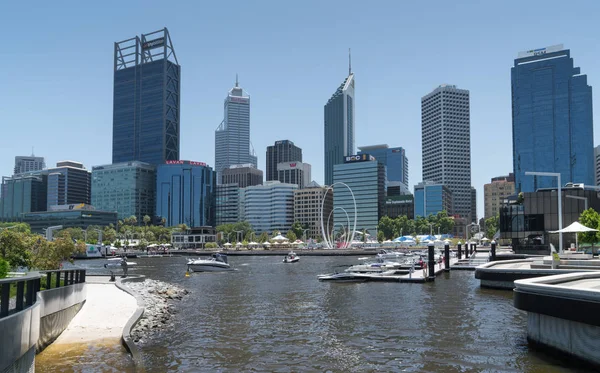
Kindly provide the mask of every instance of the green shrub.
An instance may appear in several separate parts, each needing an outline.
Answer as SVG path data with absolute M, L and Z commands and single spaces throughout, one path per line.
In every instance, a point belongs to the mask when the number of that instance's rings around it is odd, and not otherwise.
M 0 278 L 5 278 L 7 275 L 10 269 L 9 263 L 5 260 L 2 258 L 0 258 Z

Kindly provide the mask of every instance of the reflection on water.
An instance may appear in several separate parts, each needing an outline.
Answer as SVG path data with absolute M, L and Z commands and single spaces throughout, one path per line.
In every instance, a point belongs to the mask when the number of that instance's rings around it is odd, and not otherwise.
M 230 257 L 229 261 L 237 271 L 224 273 L 196 273 L 185 279 L 185 258 L 136 259 L 139 265 L 131 270 L 154 279 L 180 284 L 192 292 L 178 304 L 180 310 L 174 317 L 174 328 L 158 332 L 157 336 L 142 347 L 146 372 L 313 372 L 533 372 L 576 372 L 549 355 L 531 351 L 526 342 L 526 314 L 512 307 L 512 292 L 481 289 L 472 272 L 456 271 L 439 276 L 434 283 L 422 284 L 387 283 L 320 283 L 315 275 L 330 272 L 334 266 L 356 263 L 356 257 L 303 257 L 299 263 L 284 265 L 279 257 Z M 104 357 L 97 371 L 121 361 L 123 357 Z M 91 268 L 103 266 L 103 261 L 85 261 L 78 263 Z

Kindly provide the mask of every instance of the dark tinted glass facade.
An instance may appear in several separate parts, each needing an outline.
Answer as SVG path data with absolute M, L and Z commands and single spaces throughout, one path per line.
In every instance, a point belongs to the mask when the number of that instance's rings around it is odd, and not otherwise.
M 0 211 L 0 217 L 5 218 L 19 218 L 24 213 L 42 211 L 46 211 L 47 199 L 47 175 L 42 172 L 37 175 L 15 176 L 11 178 L 3 178 L 3 185 L 2 208 Z
M 390 148 L 386 145 L 380 145 L 376 146 L 371 146 L 359 147 L 360 151 L 356 154 L 369 154 L 375 157 L 377 161 L 387 166 L 387 182 L 394 182 L 392 181 L 403 183 L 408 189 L 408 160 L 405 154 L 405 150 L 401 147 Z
M 61 225 L 65 228 L 80 228 L 85 230 L 90 226 L 98 226 L 102 227 L 111 225 L 117 226 L 117 213 L 115 212 L 81 210 L 75 211 L 53 211 L 34 213 L 27 213 L 23 215 L 22 221 L 29 224 L 33 233 L 43 233 L 47 227 Z
M 113 163 L 127 162 L 136 160 L 153 164 L 161 164 L 168 160 L 179 160 L 180 67 L 175 61 L 170 60 L 174 55 L 166 29 L 159 31 L 160 35 L 138 37 L 115 44 L 115 61 L 113 107 Z M 159 41 L 152 44 L 143 41 L 146 37 Z M 128 54 L 132 54 L 131 60 L 126 60 Z
M 174 161 L 178 164 L 165 164 L 157 166 L 156 209 L 156 215 L 166 219 L 166 226 L 174 226 L 180 224 L 185 224 L 189 227 L 214 226 L 216 216 L 215 195 L 216 175 L 211 168 L 200 162 L 180 161 Z
M 512 84 L 513 146 L 513 162 L 516 192 L 532 192 L 540 188 L 557 187 L 557 179 L 552 177 L 526 176 L 525 172 L 531 171 L 560 173 L 563 185 L 568 182 L 594 185 L 593 130 L 592 105 L 592 88 L 587 83 L 587 75 L 582 75 L 579 68 L 575 66 L 569 50 L 564 50 L 561 45 L 534 51 L 521 53 L 511 70 Z
M 266 181 L 279 180 L 283 182 L 288 182 L 279 179 L 278 177 L 277 164 L 283 162 L 302 162 L 302 149 L 294 145 L 294 143 L 288 140 L 283 140 L 279 141 L 276 141 L 274 145 L 267 147 L 266 158 Z
M 59 167 L 48 170 L 47 197 L 47 207 L 59 205 L 76 204 L 82 203 L 87 204 L 91 204 L 91 173 L 81 165 L 81 168 L 77 167 Z

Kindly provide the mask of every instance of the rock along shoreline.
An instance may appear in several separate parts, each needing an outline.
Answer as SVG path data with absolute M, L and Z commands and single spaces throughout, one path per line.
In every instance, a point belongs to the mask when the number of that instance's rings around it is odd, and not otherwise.
M 176 302 L 180 301 L 189 291 L 178 286 L 160 281 L 149 279 L 142 282 L 130 282 L 123 284 L 141 296 L 145 303 L 145 310 L 141 318 L 131 331 L 131 337 L 136 344 L 142 345 L 162 329 L 170 325 L 172 316 L 177 312 Z

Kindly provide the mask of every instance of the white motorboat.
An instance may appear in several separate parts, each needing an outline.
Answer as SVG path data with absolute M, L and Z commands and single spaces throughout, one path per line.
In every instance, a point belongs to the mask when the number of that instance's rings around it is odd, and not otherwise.
M 392 261 L 386 260 L 382 258 L 375 258 L 375 260 L 371 262 L 361 263 L 363 264 L 354 265 L 346 269 L 345 272 L 364 273 L 379 273 L 391 270 L 395 270 L 401 268 L 401 263 Z
M 119 257 L 115 258 L 112 258 L 108 259 L 108 263 L 104 264 L 105 269 L 106 268 L 120 268 L 124 267 L 122 263 L 123 258 L 117 258 Z M 137 265 L 137 263 L 135 262 L 126 261 L 127 265 L 127 267 L 131 267 Z
M 232 270 L 227 260 L 227 256 L 223 254 L 217 253 L 212 255 L 212 257 L 207 259 L 188 259 L 188 264 L 187 262 L 188 270 L 195 272 L 204 272 L 219 271 L 223 271 Z
M 400 259 L 404 258 L 407 254 L 408 253 L 397 251 L 390 251 L 383 249 L 381 249 L 377 255 L 378 258 L 389 259 Z
M 288 254 L 286 256 L 283 260 L 283 263 L 293 263 L 298 262 L 300 258 L 299 258 L 297 254 L 292 251 Z

